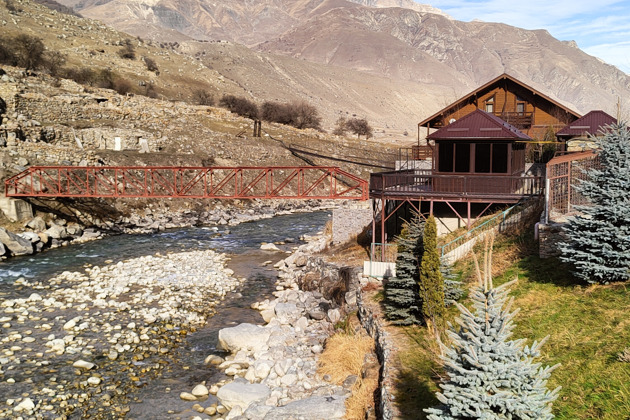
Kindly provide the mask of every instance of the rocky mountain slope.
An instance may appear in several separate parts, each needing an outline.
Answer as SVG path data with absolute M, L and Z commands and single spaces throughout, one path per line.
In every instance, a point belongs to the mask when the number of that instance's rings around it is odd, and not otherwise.
M 270 55 L 280 54 L 314 63 L 340 67 L 379 76 L 383 82 L 370 85 L 377 90 L 381 84 L 418 83 L 421 90 L 428 86 L 440 86 L 442 94 L 438 97 L 428 94 L 421 102 L 423 106 L 415 114 L 418 121 L 458 97 L 502 73 L 507 72 L 582 113 L 597 108 L 615 114 L 618 97 L 627 98 L 630 91 L 630 76 L 583 52 L 572 42 L 559 41 L 543 30 L 532 31 L 495 23 L 456 21 L 437 9 L 408 0 L 267 0 L 251 3 L 245 0 L 214 2 L 203 0 L 187 0 L 183 2 L 168 0 L 153 1 L 99 0 L 63 0 L 64 4 L 72 6 L 85 15 L 140 36 L 152 36 L 145 27 L 160 26 L 199 39 L 224 39 L 245 45 Z M 396 119 L 399 107 L 384 106 L 381 111 Z M 168 39 L 169 33 L 165 32 L 158 37 Z

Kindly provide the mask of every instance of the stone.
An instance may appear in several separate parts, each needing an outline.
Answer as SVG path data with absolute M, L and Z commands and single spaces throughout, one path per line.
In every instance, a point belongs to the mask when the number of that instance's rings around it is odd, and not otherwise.
M 26 226 L 32 229 L 37 232 L 39 232 L 43 231 L 47 229 L 46 223 L 42 217 L 38 216 L 31 219 L 28 223 L 27 221 Z
M 197 399 L 197 397 L 187 392 L 184 392 L 180 393 L 180 399 L 186 401 L 196 401 Z
M 254 372 L 256 377 L 262 380 L 266 378 L 269 374 L 273 366 L 273 362 L 266 360 L 257 360 L 254 364 Z
M 87 379 L 88 384 L 93 385 L 98 385 L 100 384 L 102 380 L 100 377 L 92 376 Z
M 57 224 L 53 224 L 51 227 L 44 232 L 45 233 L 51 238 L 56 239 L 66 239 L 72 237 L 68 233 L 65 227 Z
M 292 418 L 298 418 L 304 420 L 324 420 L 343 419 L 346 413 L 345 404 L 345 397 L 331 396 L 332 397 L 315 396 L 291 402 L 281 407 L 274 407 L 264 417 L 265 420 L 284 420 Z
M 264 400 L 268 398 L 271 392 L 271 391 L 267 386 L 257 383 L 251 384 L 241 379 L 225 385 L 218 390 L 217 397 L 222 405 L 229 409 L 231 409 L 236 406 L 246 409 L 251 403 Z
M 209 365 L 219 365 L 225 361 L 222 357 L 215 355 L 210 355 L 206 357 L 204 361 L 204 364 Z
M 18 412 L 27 411 L 31 411 L 35 408 L 35 404 L 30 398 L 26 398 L 20 402 L 14 409 L 14 411 Z
M 294 322 L 300 318 L 302 312 L 295 303 L 277 303 L 275 307 L 275 312 L 279 322 L 282 324 L 289 324 Z
M 31 241 L 27 239 L 21 237 L 10 232 L 3 228 L 0 228 L 0 242 L 14 255 L 28 255 L 33 254 L 33 245 Z
M 208 388 L 205 385 L 201 384 L 197 384 L 193 389 L 191 393 L 195 396 L 198 397 L 203 397 L 208 396 L 209 392 Z
M 327 314 L 330 321 L 333 325 L 337 324 L 341 319 L 341 314 L 339 310 L 340 309 L 334 308 L 336 309 L 330 309 Z
M 73 367 L 79 368 L 81 369 L 90 370 L 95 367 L 95 364 L 93 363 L 82 360 L 79 360 L 73 363 Z
M 261 250 L 276 251 L 280 251 L 280 250 L 275 244 L 271 243 L 263 243 L 260 248 Z
M 308 314 L 311 319 L 318 320 L 322 320 L 326 317 L 326 313 L 322 310 L 318 308 L 316 308 L 309 311 Z
M 219 347 L 224 350 L 235 352 L 242 349 L 248 349 L 253 351 L 257 351 L 265 347 L 270 335 L 269 330 L 253 324 L 244 323 L 234 327 L 220 329 L 218 337 L 219 343 Z

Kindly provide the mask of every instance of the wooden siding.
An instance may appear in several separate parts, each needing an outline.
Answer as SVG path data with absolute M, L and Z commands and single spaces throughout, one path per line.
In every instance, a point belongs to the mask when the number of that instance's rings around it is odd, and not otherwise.
M 534 92 L 507 79 L 502 79 L 492 86 L 471 96 L 467 100 L 448 109 L 437 118 L 431 121 L 434 125 L 429 128 L 439 128 L 449 124 L 450 119 L 458 120 L 477 109 L 486 110 L 486 104 L 490 98 L 494 98 L 493 107 L 493 113 L 499 117 L 511 113 L 515 116 L 518 111 L 517 103 L 524 102 L 522 113 L 527 116 L 531 115 L 531 124 L 520 125 L 517 120 L 511 121 L 504 118 L 508 122 L 516 126 L 521 131 L 534 139 L 541 140 L 550 126 L 557 132 L 577 118 Z

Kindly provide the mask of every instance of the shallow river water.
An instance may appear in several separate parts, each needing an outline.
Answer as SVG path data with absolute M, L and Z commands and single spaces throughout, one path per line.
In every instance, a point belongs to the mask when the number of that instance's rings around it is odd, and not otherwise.
M 179 392 L 188 392 L 201 381 L 216 382 L 223 377 L 214 367 L 204 365 L 203 361 L 210 354 L 221 354 L 216 348 L 218 329 L 244 322 L 263 323 L 259 313 L 249 308 L 252 302 L 270 297 L 276 276 L 272 264 L 263 266 L 264 261 L 277 261 L 285 257 L 285 253 L 259 250 L 262 242 L 285 242 L 278 246 L 285 252 L 298 245 L 300 235 L 313 234 L 322 229 L 329 217 L 328 211 L 285 215 L 235 226 L 197 227 L 171 230 L 149 235 L 125 235 L 108 237 L 97 241 L 62 248 L 31 256 L 11 259 L 0 263 L 0 301 L 28 296 L 34 291 L 26 286 L 15 285 L 16 280 L 23 278 L 28 282 L 44 282 L 63 271 L 83 271 L 85 266 L 113 264 L 127 259 L 149 255 L 209 249 L 228 254 L 231 258 L 227 266 L 235 272 L 235 276 L 247 279 L 243 285 L 215 307 L 216 315 L 208 318 L 204 326 L 189 334 L 163 358 L 163 367 L 157 377 L 148 375 L 133 386 L 126 387 L 122 400 L 122 411 L 114 404 L 118 411 L 93 412 L 85 411 L 72 413 L 67 418 L 109 418 L 162 419 L 189 418 L 199 414 L 190 410 L 190 405 L 179 399 Z M 9 394 L 12 389 L 29 392 L 29 386 L 37 387 L 38 382 L 35 376 L 31 385 L 16 383 L 10 386 L 2 383 L 5 375 L 0 373 L 0 406 L 7 398 L 16 397 Z M 27 323 L 19 328 L 25 329 L 34 327 Z M 53 288 L 63 288 L 62 284 Z

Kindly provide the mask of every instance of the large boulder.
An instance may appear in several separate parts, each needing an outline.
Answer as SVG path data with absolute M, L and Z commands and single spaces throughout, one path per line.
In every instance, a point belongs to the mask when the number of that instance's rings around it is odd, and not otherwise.
M 280 407 L 274 407 L 265 415 L 264 420 L 282 420 L 291 419 L 312 420 L 324 420 L 343 419 L 346 413 L 345 402 L 346 397 L 334 396 L 330 397 L 318 396 L 308 398 L 291 402 L 284 406 Z
M 41 232 L 45 231 L 47 227 L 46 223 L 42 217 L 38 216 L 30 220 L 26 225 L 28 227 L 32 229 L 37 232 Z
M 50 228 L 45 231 L 45 232 L 50 238 L 57 239 L 67 239 L 72 237 L 68 234 L 67 230 L 64 226 L 56 225 L 58 224 L 53 224 Z
M 0 242 L 14 255 L 28 255 L 33 254 L 33 246 L 30 240 L 21 237 L 10 232 L 3 228 L 0 228 Z
M 221 329 L 218 335 L 219 347 L 223 349 L 234 353 L 242 349 L 257 351 L 261 349 L 266 345 L 270 335 L 270 331 L 269 330 L 253 324 L 244 323 L 233 327 Z
M 281 302 L 276 304 L 275 308 L 274 308 L 276 316 L 281 324 L 290 324 L 294 322 L 302 316 L 302 311 L 295 303 L 291 302 L 283 303 Z
M 270 396 L 271 390 L 265 385 L 258 383 L 251 384 L 242 379 L 238 379 L 233 382 L 226 385 L 220 388 L 216 395 L 219 400 L 226 408 L 231 409 L 236 406 L 240 406 L 244 410 L 253 402 L 265 400 Z

